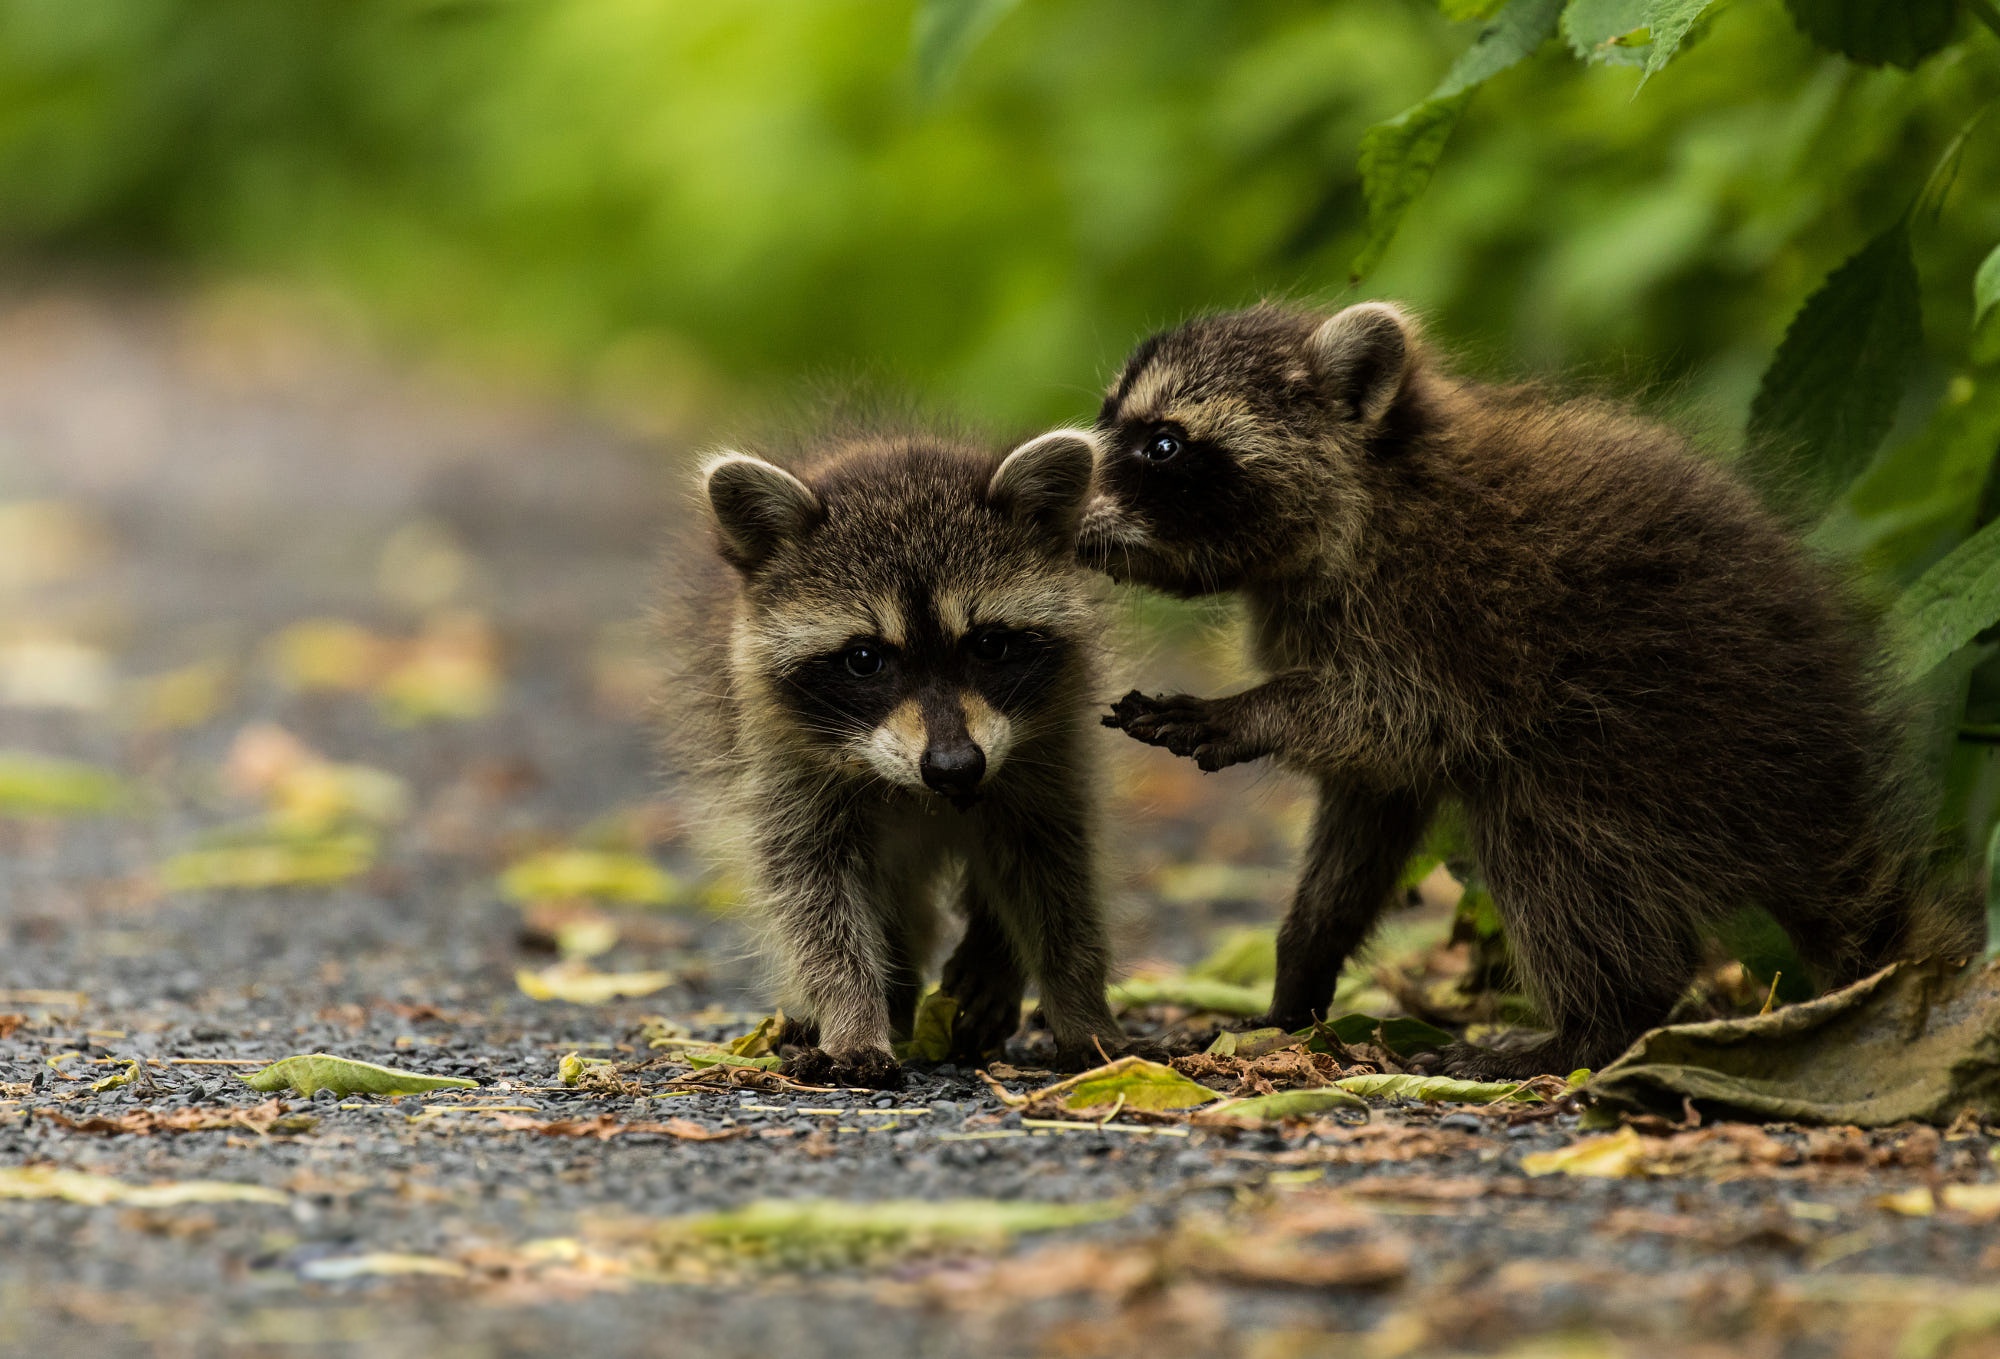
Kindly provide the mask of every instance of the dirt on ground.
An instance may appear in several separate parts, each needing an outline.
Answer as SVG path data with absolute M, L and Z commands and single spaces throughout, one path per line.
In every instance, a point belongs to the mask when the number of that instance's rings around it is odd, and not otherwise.
M 680 1057 L 746 1035 L 770 1007 L 729 890 L 693 855 L 687 806 L 648 742 L 646 605 L 661 555 L 685 531 L 682 452 L 464 378 L 368 353 L 253 292 L 180 300 L 83 289 L 12 296 L 0 310 L 0 1258 L 0 1351 L 28 1355 L 1022 1354 L 1963 1356 L 2000 1353 L 1993 1141 L 1980 1126 L 1851 1130 L 1675 1124 L 1580 1132 L 1574 1100 L 1456 1104 L 1399 1099 L 1276 1122 L 1042 1116 L 1009 1106 L 977 1072 L 916 1063 L 900 1092 L 797 1090 L 754 1066 L 691 1067 Z M 1205 778 L 1155 752 L 1106 750 L 1117 780 L 1127 963 L 1166 973 L 1279 911 L 1305 807 L 1300 790 L 1252 770 Z M 242 1077 L 290 1055 L 319 1052 L 478 1083 L 393 1097 L 252 1090 Z M 1153 654 L 1147 677 L 1217 672 L 1200 648 Z M 1041 1085 L 1031 1044 L 995 1075 L 1011 1093 Z

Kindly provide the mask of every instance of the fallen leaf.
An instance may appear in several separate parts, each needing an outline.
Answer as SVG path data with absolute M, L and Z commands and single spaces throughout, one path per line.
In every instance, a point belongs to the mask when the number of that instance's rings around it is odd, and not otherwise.
M 127 682 L 119 703 L 130 725 L 142 731 L 154 732 L 189 729 L 204 725 L 219 713 L 229 697 L 231 670 L 223 661 L 207 660 Z
M 500 876 L 500 891 L 507 899 L 523 903 L 595 899 L 640 906 L 670 905 L 686 895 L 680 883 L 651 860 L 637 854 L 572 848 L 544 851 L 512 865 Z
M 783 1031 L 785 1021 L 782 1011 L 778 1011 L 764 1017 L 747 1033 L 729 1043 L 726 1048 L 730 1054 L 741 1057 L 762 1057 L 776 1055 L 777 1036 Z
M 782 1058 L 775 1054 L 751 1057 L 737 1055 L 726 1048 L 714 1045 L 695 1045 L 682 1048 L 680 1055 L 691 1067 L 702 1068 L 718 1066 L 776 1071 L 782 1066 Z
M 1950 1184 L 1943 1187 L 1939 1194 L 1943 1206 L 1955 1212 L 1963 1213 L 1979 1221 L 1988 1222 L 2000 1219 L 2000 1183 L 1987 1182 L 1974 1184 Z
M 114 670 L 108 657 L 100 650 L 69 639 L 54 637 L 29 637 L 0 646 L 0 705 L 19 708 L 95 711 L 108 707 L 115 689 Z
M 899 1060 L 941 1064 L 951 1053 L 952 1030 L 959 1011 L 957 999 L 940 989 L 934 988 L 921 999 L 917 1009 L 910 1039 L 896 1046 L 895 1054 Z
M 132 1084 L 139 1076 L 142 1068 L 138 1060 L 128 1058 L 124 1071 L 101 1079 L 92 1083 L 90 1089 L 94 1094 Z
M 1305 1118 L 1344 1113 L 1359 1113 L 1364 1120 L 1371 1114 L 1366 1101 L 1342 1088 L 1323 1087 L 1314 1089 L 1291 1090 L 1217 1103 L 1201 1110 L 1194 1120 L 1201 1124 L 1254 1125 L 1296 1118 Z
M 501 1128 L 511 1131 L 523 1131 L 551 1137 L 591 1137 L 603 1141 L 619 1136 L 640 1133 L 667 1135 L 682 1140 L 702 1142 L 728 1140 L 749 1135 L 750 1129 L 742 1127 L 712 1129 L 688 1119 L 671 1119 L 663 1121 L 621 1121 L 611 1114 L 602 1114 L 590 1119 L 568 1119 L 540 1120 L 516 1114 L 495 1114 Z
M 1197 1011 L 1244 1017 L 1259 1015 L 1270 1009 L 1271 992 L 1268 987 L 1244 986 L 1183 974 L 1178 976 L 1153 978 L 1131 978 L 1108 988 L 1108 999 L 1115 1010 L 1126 1010 L 1155 1005 L 1171 1005 Z
M 1929 1186 L 1919 1186 L 1878 1196 L 1872 1201 L 1877 1207 L 1908 1217 L 1930 1217 L 1936 1210 L 1937 1202 Z
M 0 1168 L 0 1198 L 53 1198 L 96 1206 L 118 1204 L 146 1208 L 211 1203 L 241 1202 L 290 1205 L 290 1195 L 258 1185 L 212 1181 L 169 1182 L 143 1186 L 129 1184 L 114 1177 L 46 1166 Z
M 612 1060 L 583 1058 L 579 1053 L 573 1051 L 560 1058 L 558 1069 L 559 1082 L 566 1087 L 576 1087 L 593 1077 L 611 1076 L 615 1079 L 617 1064 Z
M 258 838 L 185 850 L 170 857 L 159 868 L 160 883 L 169 890 L 262 889 L 292 886 L 322 886 L 337 883 L 367 871 L 376 862 L 377 840 L 365 831 L 351 831 L 323 836 L 269 839 Z M 253 828 L 249 834 L 261 835 L 261 828 Z
M 1316 1038 L 1322 1029 L 1344 1044 L 1375 1043 L 1399 1057 L 1440 1049 L 1455 1041 L 1454 1035 L 1424 1021 L 1406 1016 L 1379 1018 L 1364 1014 L 1347 1014 L 1315 1026 L 1313 1034 Z
M 101 566 L 110 556 L 111 539 L 103 524 L 82 507 L 57 500 L 15 500 L 0 503 L 0 591 L 17 591 L 69 580 Z
M 1410 1270 L 1409 1248 L 1398 1242 L 1363 1241 L 1334 1247 L 1305 1246 L 1299 1242 L 1252 1232 L 1182 1230 L 1173 1237 L 1167 1255 L 1169 1264 L 1194 1275 L 1254 1286 L 1314 1289 L 1339 1288 L 1383 1289 L 1399 1284 Z
M 515 975 L 518 989 L 532 999 L 539 1001 L 561 1001 L 584 1005 L 600 1004 L 616 999 L 648 996 L 674 983 L 674 975 L 663 970 L 614 973 L 597 972 L 578 963 L 560 963 L 538 971 L 518 968 Z
M 1248 1059 L 1259 1057 L 1280 1049 L 1297 1045 L 1302 1040 L 1284 1029 L 1272 1027 L 1240 1032 L 1224 1030 L 1217 1035 L 1205 1052 L 1209 1055 L 1238 1057 Z
M 802 1199 L 754 1201 L 739 1208 L 666 1220 L 658 1225 L 655 1244 L 665 1267 L 731 1264 L 767 1269 L 841 1268 L 940 1251 L 998 1251 L 1020 1234 L 1095 1223 L 1123 1216 L 1130 1208 L 1125 1199 L 1073 1204 L 978 1199 L 857 1202 Z
M 2000 1118 L 2000 973 L 1993 964 L 1962 967 L 1931 962 L 1896 964 L 1846 988 L 1763 1015 L 1654 1029 L 1586 1083 L 1584 1092 L 1604 1107 L 1679 1116 L 1687 1101 L 1708 1117 L 1874 1127 L 1910 1121 L 1947 1125 L 1969 1108 L 1985 1120 Z
M 497 708 L 501 689 L 498 662 L 498 642 L 487 619 L 469 611 L 434 614 L 397 664 L 383 678 L 377 692 L 386 719 L 398 725 L 412 725 L 433 720 L 473 720 L 488 715 Z
M 1345 1077 L 1332 1083 L 1337 1087 L 1358 1095 L 1380 1098 L 1407 1098 L 1427 1101 L 1483 1104 L 1505 1101 L 1540 1103 L 1540 1097 L 1523 1082 L 1484 1082 L 1408 1074 L 1377 1074 Z
M 280 683 L 291 689 L 304 691 L 321 690 L 361 692 L 376 684 L 386 670 L 394 654 L 394 644 L 358 624 L 334 619 L 309 619 L 288 626 L 265 644 L 269 667 Z
M 72 1132 L 109 1135 L 143 1135 L 208 1131 L 241 1131 L 261 1135 L 300 1135 L 312 1131 L 318 1122 L 313 1116 L 288 1114 L 282 1102 L 274 1099 L 255 1106 L 208 1110 L 193 1108 L 165 1110 L 141 1109 L 117 1115 L 92 1115 L 78 1120 L 52 1109 L 36 1109 L 36 1116 Z
M 97 814 L 114 810 L 126 800 L 125 787 L 115 775 L 94 766 L 15 751 L 0 751 L 0 816 L 67 816 Z
M 358 1094 L 397 1096 L 451 1088 L 477 1088 L 478 1082 L 469 1078 L 428 1075 L 405 1071 L 323 1053 L 311 1053 L 286 1058 L 242 1078 L 252 1089 L 267 1093 L 287 1089 L 309 1097 L 323 1088 L 339 1096 Z
M 1567 1147 L 1526 1155 L 1521 1160 L 1522 1170 L 1532 1177 L 1559 1173 L 1573 1176 L 1611 1178 L 1631 1177 L 1644 1174 L 1645 1140 L 1632 1128 L 1624 1128 L 1613 1134 L 1581 1139 Z
M 305 1262 L 298 1268 L 302 1278 L 318 1282 L 330 1282 L 372 1276 L 422 1275 L 455 1278 L 468 1278 L 469 1272 L 462 1264 L 437 1256 L 388 1252 L 372 1252 L 351 1256 L 325 1257 Z
M 1127 1056 L 1025 1095 L 1011 1095 L 992 1081 L 989 1073 L 989 1084 L 1008 1105 L 1026 1110 L 1046 1105 L 1073 1112 L 1115 1107 L 1150 1112 L 1182 1110 L 1218 1100 L 1221 1096 L 1166 1065 Z

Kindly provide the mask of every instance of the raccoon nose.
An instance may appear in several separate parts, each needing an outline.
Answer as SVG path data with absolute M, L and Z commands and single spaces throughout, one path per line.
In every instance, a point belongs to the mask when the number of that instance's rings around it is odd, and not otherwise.
M 969 741 L 960 744 L 928 747 L 921 758 L 920 771 L 923 782 L 934 791 L 949 796 L 962 796 L 975 790 L 985 774 L 986 760 L 979 746 Z

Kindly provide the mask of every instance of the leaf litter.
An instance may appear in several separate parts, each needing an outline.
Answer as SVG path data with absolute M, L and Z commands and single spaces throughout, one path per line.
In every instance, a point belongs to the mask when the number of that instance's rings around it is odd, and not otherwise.
M 477 1088 L 478 1082 L 469 1078 L 431 1075 L 406 1071 L 324 1053 L 293 1055 L 240 1078 L 252 1089 L 262 1092 L 274 1092 L 288 1089 L 309 1097 L 321 1089 L 342 1097 L 352 1094 L 402 1096 L 446 1089 Z

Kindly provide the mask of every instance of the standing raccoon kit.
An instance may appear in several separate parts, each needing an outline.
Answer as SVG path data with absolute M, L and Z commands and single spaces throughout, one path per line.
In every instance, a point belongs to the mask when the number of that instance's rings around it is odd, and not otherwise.
M 1317 781 L 1320 800 L 1295 898 L 1281 929 L 1271 1024 L 1299 1028 L 1328 1005 L 1341 967 L 1370 932 L 1441 798 L 1459 800 L 1521 973 L 1552 1027 L 1544 1040 L 1502 1051 L 1455 1045 L 1440 1063 L 1451 1074 L 1513 1077 L 1599 1066 L 1664 1018 L 1697 972 L 1704 926 L 1745 904 L 1764 906 L 1828 983 L 1847 983 L 1900 956 L 1971 953 L 1979 929 L 1971 889 L 1937 868 L 1926 800 L 1906 771 L 1902 725 L 1875 681 L 1871 642 L 1831 582 L 1729 473 L 1699 458 L 1674 433 L 1611 406 L 1462 381 L 1441 369 L 1396 308 L 1363 303 L 1328 318 L 1271 306 L 1199 320 L 1145 342 L 1131 357 L 1100 412 L 1097 487 L 1083 524 L 1080 554 L 1115 578 L 1186 596 L 1233 590 L 1244 598 L 1263 684 L 1223 698 L 1125 696 L 1105 722 L 1212 770 L 1266 756 Z
M 924 964 L 937 934 L 936 896 L 950 885 L 966 927 L 942 977 L 959 1006 L 951 1035 L 954 1060 L 975 1061 L 1015 1031 L 1031 976 L 1063 1061 L 1080 1066 L 1124 1045 L 1105 998 L 1108 956 L 1096 885 L 1094 788 L 1082 747 L 1092 723 L 1094 654 L 1100 631 L 1092 578 L 1074 558 L 1077 527 L 1092 479 L 1093 449 L 1087 435 L 1059 431 L 1028 442 L 1001 459 L 933 437 L 868 438 L 824 448 L 796 474 L 754 457 L 728 453 L 707 465 L 704 485 L 722 560 L 669 608 L 679 675 L 665 692 L 670 744 L 734 832 L 802 1020 L 790 1027 L 786 1071 L 804 1080 L 889 1087 L 901 1083 L 891 1038 L 910 1036 Z

